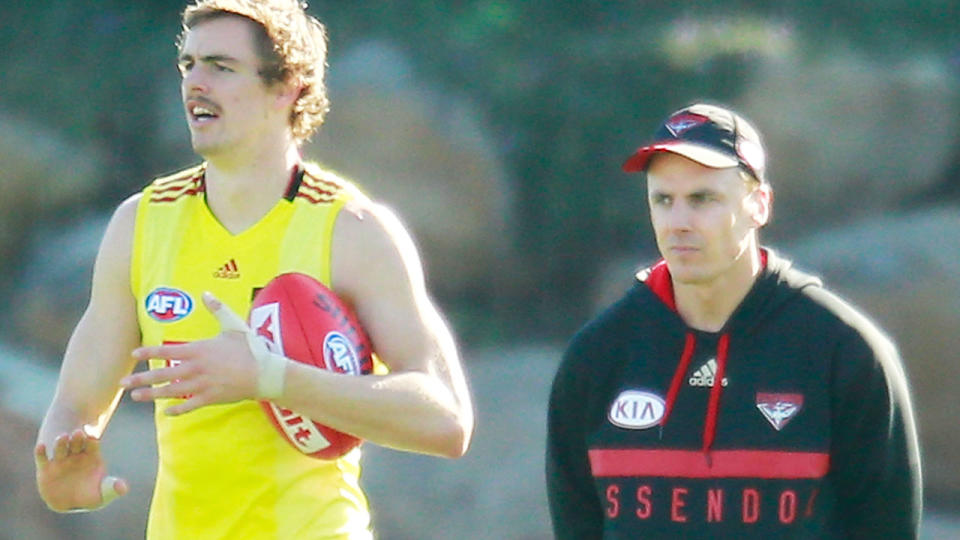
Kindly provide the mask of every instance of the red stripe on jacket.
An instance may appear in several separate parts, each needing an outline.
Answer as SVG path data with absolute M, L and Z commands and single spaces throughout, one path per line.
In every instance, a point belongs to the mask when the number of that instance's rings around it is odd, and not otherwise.
M 593 477 L 644 477 L 715 478 L 811 479 L 824 477 L 828 473 L 830 457 L 828 453 L 807 452 L 736 450 L 714 450 L 710 452 L 710 464 L 702 451 L 690 450 L 591 449 L 588 453 Z

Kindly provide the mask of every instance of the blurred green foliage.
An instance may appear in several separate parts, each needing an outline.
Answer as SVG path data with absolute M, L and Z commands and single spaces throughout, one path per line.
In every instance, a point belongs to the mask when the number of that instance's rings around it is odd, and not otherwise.
M 778 2 L 701 0 L 697 2 L 497 0 L 399 2 L 383 0 L 356 2 L 315 0 L 309 8 L 328 24 L 331 40 L 331 77 L 335 76 L 337 55 L 354 43 L 370 39 L 386 39 L 411 55 L 418 76 L 476 103 L 496 135 L 515 192 L 516 251 L 538 287 L 522 291 L 520 300 L 531 312 L 556 314 L 531 324 L 565 334 L 583 318 L 585 306 L 569 300 L 584 296 L 588 280 L 602 260 L 631 246 L 652 256 L 651 237 L 645 232 L 646 212 L 639 180 L 619 172 L 620 161 L 644 140 L 664 114 L 694 99 L 733 100 L 758 59 L 786 47 L 801 47 L 806 54 L 828 54 L 837 42 L 880 58 L 923 53 L 956 58 L 960 52 L 960 9 L 956 0 L 815 0 Z M 192 159 L 157 133 L 157 101 L 177 99 L 174 46 L 182 4 L 166 0 L 74 2 L 8 3 L 0 27 L 2 82 L 0 110 L 51 125 L 71 139 L 95 143 L 107 149 L 115 162 L 99 193 L 108 207 L 151 177 Z M 157 88 L 156 80 L 169 81 L 169 87 Z

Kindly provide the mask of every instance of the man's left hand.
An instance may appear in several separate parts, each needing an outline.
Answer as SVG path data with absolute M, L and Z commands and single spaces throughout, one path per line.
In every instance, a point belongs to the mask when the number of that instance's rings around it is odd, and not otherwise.
M 167 408 L 164 412 L 169 415 L 179 415 L 207 405 L 235 402 L 245 399 L 253 399 L 257 394 L 258 368 L 246 336 L 249 329 L 243 321 L 224 304 L 207 292 L 203 297 L 204 306 L 217 318 L 221 328 L 220 334 L 213 338 L 189 343 L 142 347 L 134 350 L 132 354 L 138 361 L 146 361 L 152 358 L 167 360 L 168 367 L 139 372 L 128 376 L 121 380 L 121 386 L 131 391 L 131 397 L 136 401 L 148 401 L 167 398 L 182 398 L 182 402 Z

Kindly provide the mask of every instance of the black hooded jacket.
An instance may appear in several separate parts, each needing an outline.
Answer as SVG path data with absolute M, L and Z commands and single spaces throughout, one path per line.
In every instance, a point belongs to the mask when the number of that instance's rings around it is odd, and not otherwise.
M 669 273 L 663 262 L 643 272 L 625 296 L 577 333 L 569 346 L 553 383 L 548 415 L 547 486 L 555 534 L 558 539 L 631 538 L 797 538 L 826 539 L 841 538 L 904 539 L 917 537 L 921 508 L 919 452 L 906 379 L 895 346 L 875 325 L 838 297 L 823 289 L 819 280 L 789 267 L 790 263 L 765 249 L 766 267 L 721 332 L 711 333 L 690 329 L 675 310 Z

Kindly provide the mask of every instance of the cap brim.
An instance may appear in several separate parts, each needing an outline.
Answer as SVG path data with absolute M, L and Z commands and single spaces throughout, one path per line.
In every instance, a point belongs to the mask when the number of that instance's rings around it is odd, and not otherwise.
M 653 155 L 660 152 L 671 152 L 682 156 L 708 167 L 715 168 L 727 168 L 739 166 L 739 161 L 735 157 L 712 148 L 684 141 L 667 141 L 653 144 L 639 148 L 633 155 L 624 162 L 622 169 L 626 172 L 638 172 L 645 171 Z

